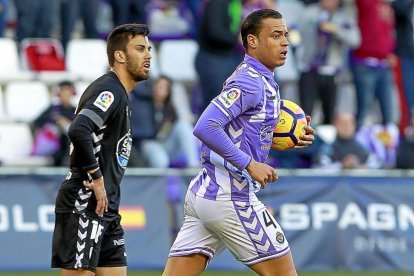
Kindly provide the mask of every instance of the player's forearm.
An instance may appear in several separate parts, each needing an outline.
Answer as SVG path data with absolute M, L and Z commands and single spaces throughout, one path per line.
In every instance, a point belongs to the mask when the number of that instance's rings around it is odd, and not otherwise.
M 227 124 L 228 120 L 225 115 L 220 112 L 217 112 L 217 108 L 213 105 L 210 105 L 204 112 L 197 123 L 194 129 L 193 134 L 211 149 L 240 170 L 244 170 L 252 158 L 244 152 L 237 148 L 228 136 L 224 131 L 224 126 Z
M 93 151 L 93 143 L 91 135 L 93 131 L 93 123 L 88 118 L 84 117 L 86 116 L 78 115 L 70 127 L 68 133 L 68 135 L 76 151 L 82 158 L 82 165 L 81 163 L 82 168 L 88 171 L 95 169 L 99 166 Z

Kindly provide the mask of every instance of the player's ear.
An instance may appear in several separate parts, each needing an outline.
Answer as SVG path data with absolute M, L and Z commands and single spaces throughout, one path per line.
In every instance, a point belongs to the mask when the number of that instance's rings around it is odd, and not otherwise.
M 247 42 L 250 48 L 251 48 L 255 49 L 257 46 L 258 41 L 257 37 L 252 34 L 249 34 L 247 37 Z
M 115 51 L 114 54 L 115 59 L 117 62 L 122 64 L 125 63 L 126 59 L 126 56 L 124 52 L 122 51 Z

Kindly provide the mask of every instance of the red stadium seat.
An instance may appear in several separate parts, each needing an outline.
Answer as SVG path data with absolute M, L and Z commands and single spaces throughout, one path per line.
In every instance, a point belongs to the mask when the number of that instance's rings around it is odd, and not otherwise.
M 44 71 L 65 71 L 65 59 L 62 45 L 59 40 L 46 38 L 44 39 L 30 39 L 24 39 L 21 44 L 22 56 L 24 63 L 29 70 L 37 72 Z

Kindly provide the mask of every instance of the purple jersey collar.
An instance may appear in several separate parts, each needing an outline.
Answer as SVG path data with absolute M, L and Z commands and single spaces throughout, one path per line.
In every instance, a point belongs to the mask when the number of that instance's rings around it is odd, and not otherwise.
M 272 72 L 265 66 L 260 62 L 247 54 L 245 54 L 244 62 L 249 65 L 251 66 L 255 69 L 261 74 L 265 76 L 267 78 L 273 80 L 274 78 L 273 72 Z

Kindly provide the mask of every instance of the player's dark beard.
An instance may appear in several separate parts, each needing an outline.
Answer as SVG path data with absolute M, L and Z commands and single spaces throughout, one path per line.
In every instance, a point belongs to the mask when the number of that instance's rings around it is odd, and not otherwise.
M 143 80 L 147 80 L 149 78 L 149 74 L 145 73 L 144 73 L 141 71 L 139 66 L 127 56 L 126 63 L 126 69 L 127 71 L 134 80 L 134 81 L 138 82 Z

